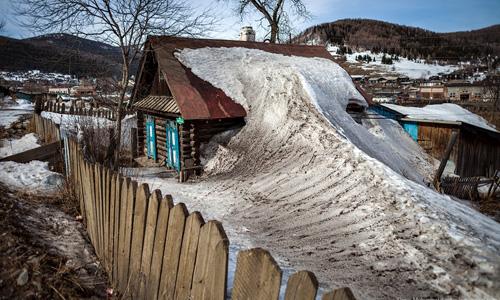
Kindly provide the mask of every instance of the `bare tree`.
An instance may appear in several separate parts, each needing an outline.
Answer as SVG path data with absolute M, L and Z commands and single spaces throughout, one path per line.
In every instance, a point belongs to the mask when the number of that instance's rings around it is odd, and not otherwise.
M 93 38 L 106 43 L 117 46 L 121 49 L 121 78 L 117 80 L 116 84 L 120 92 L 120 96 L 117 106 L 117 116 L 115 133 L 108 148 L 114 156 L 113 163 L 114 168 L 118 167 L 119 152 L 121 141 L 121 120 L 123 116 L 123 107 L 130 76 L 130 68 L 135 59 L 140 55 L 140 49 L 147 36 L 153 34 L 195 36 L 211 30 L 216 21 L 214 15 L 209 8 L 197 11 L 188 5 L 185 0 L 20 0 L 16 8 L 17 13 L 28 19 L 24 24 L 27 28 L 34 29 L 40 33 L 58 33 L 62 32 L 82 37 Z
M 493 73 L 495 74 L 488 75 L 486 79 L 483 81 L 484 85 L 484 91 L 485 96 L 491 98 L 491 99 L 493 103 L 493 107 L 495 111 L 500 110 L 500 73 Z
M 294 16 L 298 19 L 308 19 L 312 16 L 307 9 L 302 0 L 233 0 L 223 0 L 227 2 L 236 2 L 236 10 L 241 18 L 251 10 L 257 11 L 261 15 L 260 22 L 265 20 L 269 25 L 269 31 L 265 39 L 272 43 L 280 42 L 288 37 L 292 29 L 292 22 L 291 17 Z M 291 13 L 287 13 L 288 9 Z
M 5 20 L 4 19 L 0 19 L 0 33 L 2 31 L 6 24 Z

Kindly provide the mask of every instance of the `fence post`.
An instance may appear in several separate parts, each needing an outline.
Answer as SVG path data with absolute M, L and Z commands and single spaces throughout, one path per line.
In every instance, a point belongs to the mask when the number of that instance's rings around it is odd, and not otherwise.
M 243 250 L 238 253 L 237 265 L 231 297 L 231 300 L 257 300 L 261 299 L 278 300 L 281 282 L 282 272 L 278 265 L 267 250 L 256 248 L 255 249 Z
M 284 298 L 284 300 L 314 300 L 316 296 L 318 287 L 318 282 L 315 276 L 312 272 L 306 271 L 300 271 L 290 276 L 288 281 Z
M 179 262 L 177 278 L 175 286 L 175 290 L 174 299 L 188 299 L 193 281 L 193 276 L 200 232 L 204 222 L 202 215 L 198 212 L 195 212 L 187 217 L 185 227 L 183 240 Z
M 205 224 L 201 228 L 195 267 L 193 277 L 193 282 L 191 298 L 203 300 L 206 299 L 226 299 L 228 258 L 229 246 L 229 241 L 224 231 L 222 224 L 218 221 L 212 220 Z
M 139 287 L 139 276 L 141 265 L 144 240 L 144 234 L 146 222 L 146 218 L 148 209 L 148 199 L 150 195 L 148 184 L 143 183 L 139 186 L 137 190 L 136 198 L 133 217 L 133 223 L 130 249 L 129 284 L 129 289 L 133 298 Z
M 144 239 L 140 270 L 138 278 L 138 287 L 135 299 L 147 299 L 146 294 L 147 282 L 149 274 L 150 274 L 154 243 L 155 233 L 157 225 L 160 202 L 162 198 L 160 190 L 154 190 L 148 199 L 149 203 L 146 218 Z
M 158 298 L 163 299 L 173 299 L 178 268 L 181 249 L 183 238 L 184 228 L 187 216 L 188 216 L 188 211 L 184 203 L 178 203 L 170 212 L 168 227 L 165 245 L 169 245 L 164 249 L 163 262 Z

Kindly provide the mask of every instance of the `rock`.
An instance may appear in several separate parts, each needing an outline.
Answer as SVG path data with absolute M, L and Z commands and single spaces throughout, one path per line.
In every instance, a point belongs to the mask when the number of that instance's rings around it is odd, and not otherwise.
M 17 285 L 22 286 L 28 283 L 29 278 L 28 271 L 27 269 L 22 269 L 20 274 L 17 279 Z

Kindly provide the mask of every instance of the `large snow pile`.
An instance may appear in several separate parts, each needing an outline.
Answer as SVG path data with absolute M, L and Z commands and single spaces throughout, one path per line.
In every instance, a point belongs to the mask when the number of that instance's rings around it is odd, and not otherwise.
M 403 114 L 407 115 L 408 118 L 430 120 L 451 121 L 462 122 L 493 131 L 497 131 L 488 125 L 487 121 L 483 118 L 455 104 L 449 103 L 443 103 L 445 104 L 428 105 L 422 108 L 416 107 L 407 107 L 391 104 L 383 104 L 383 106 Z
M 39 138 L 35 133 L 31 133 L 26 135 L 19 139 L 6 139 L 1 141 L 0 154 L 0 158 L 2 158 L 33 149 L 40 146 L 39 143 Z
M 42 195 L 50 195 L 64 190 L 65 186 L 65 181 L 63 176 L 59 173 L 50 171 L 47 162 L 33 161 L 24 164 L 8 161 L 4 162 L 0 162 L 0 181 L 13 189 L 24 192 Z
M 185 49 L 177 54 L 178 59 L 203 79 L 222 89 L 247 110 L 246 125 L 227 142 L 219 145 L 216 153 L 205 168 L 212 176 L 204 177 L 203 187 L 211 187 L 198 202 L 207 206 L 225 206 L 224 223 L 233 228 L 245 227 L 254 240 L 253 244 L 270 250 L 272 255 L 288 262 L 296 269 L 311 269 L 330 288 L 349 286 L 359 298 L 435 297 L 444 296 L 476 298 L 491 298 L 500 295 L 500 225 L 477 212 L 404 177 L 415 179 L 418 172 L 415 163 L 426 164 L 425 157 L 416 151 L 411 159 L 405 160 L 401 153 L 411 153 L 411 147 L 404 150 L 407 137 L 390 121 L 365 120 L 365 127 L 355 123 L 344 110 L 349 98 L 360 98 L 344 71 L 329 60 L 281 56 L 260 51 L 237 48 Z

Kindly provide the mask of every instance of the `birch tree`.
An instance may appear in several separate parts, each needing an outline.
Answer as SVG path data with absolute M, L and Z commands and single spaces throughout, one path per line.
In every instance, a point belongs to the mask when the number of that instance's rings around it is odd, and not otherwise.
M 120 94 L 117 106 L 117 114 L 115 133 L 108 148 L 114 155 L 112 166 L 118 168 L 119 151 L 121 142 L 121 120 L 123 116 L 124 101 L 131 74 L 130 69 L 133 62 L 140 54 L 141 47 L 148 35 L 157 34 L 175 36 L 197 36 L 211 30 L 216 21 L 213 12 L 208 8 L 196 11 L 183 0 L 20 0 L 16 8 L 17 13 L 26 19 L 23 25 L 36 33 L 66 33 L 97 40 L 119 47 L 121 51 L 121 77 L 115 82 Z

